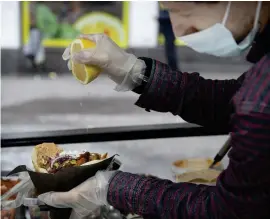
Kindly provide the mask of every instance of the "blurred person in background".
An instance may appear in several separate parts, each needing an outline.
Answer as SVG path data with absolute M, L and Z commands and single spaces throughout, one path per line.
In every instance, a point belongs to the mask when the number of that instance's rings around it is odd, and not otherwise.
M 137 57 L 124 51 L 115 44 L 105 35 L 85 35 L 80 37 L 92 40 L 97 44 L 96 48 L 83 51 L 73 56 L 73 61 L 86 64 L 92 64 L 100 66 L 111 79 L 117 83 L 116 90 L 121 91 L 132 90 L 140 95 L 136 105 L 149 111 L 168 112 L 181 117 L 188 122 L 195 123 L 206 127 L 226 130 L 231 133 L 231 150 L 229 154 L 229 165 L 220 175 L 215 186 L 197 185 L 190 183 L 174 183 L 170 181 L 120 171 L 100 172 L 77 187 L 67 192 L 53 192 L 42 194 L 39 198 L 47 204 L 59 208 L 68 207 L 73 209 L 72 218 L 86 218 L 100 205 L 111 205 L 123 212 L 135 213 L 147 218 L 226 219 L 270 219 L 270 213 L 270 75 L 270 28 L 269 17 L 270 4 L 265 2 L 162 2 L 169 11 L 175 35 L 196 51 L 222 57 L 243 55 L 250 48 L 247 59 L 254 63 L 253 67 L 236 79 L 228 80 L 217 80 L 205 79 L 197 73 L 189 73 L 172 70 L 165 64 L 153 59 L 144 57 Z
M 23 52 L 24 56 L 28 59 L 31 65 L 31 68 L 36 71 L 40 70 L 40 67 L 44 67 L 46 57 L 45 52 L 45 50 L 42 44 L 42 34 L 35 24 L 35 23 L 32 19 L 30 30 L 29 39 L 27 43 L 23 48 Z
M 39 2 L 41 3 L 32 4 L 32 7 L 30 7 L 30 22 L 31 22 L 28 41 L 24 47 L 23 48 L 23 53 L 26 58 L 30 61 L 31 66 L 34 71 L 38 71 L 45 68 L 44 67 L 46 58 L 45 49 L 42 44 L 42 40 L 43 36 L 42 32 L 38 24 L 38 20 L 36 16 L 36 8 L 41 7 L 39 6 L 43 3 Z
M 160 33 L 164 36 L 165 42 L 164 41 L 165 47 L 165 54 L 167 58 L 167 62 L 169 66 L 172 70 L 178 70 L 177 61 L 178 63 L 177 56 L 177 55 L 175 43 L 175 39 L 176 39 L 173 31 L 171 22 L 169 14 L 167 10 L 165 10 L 161 7 L 159 10 L 159 19 L 158 17 L 159 25 L 159 33 Z

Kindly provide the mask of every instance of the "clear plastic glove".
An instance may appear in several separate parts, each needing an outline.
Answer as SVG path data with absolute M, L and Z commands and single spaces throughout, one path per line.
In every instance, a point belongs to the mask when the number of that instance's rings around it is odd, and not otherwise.
M 82 35 L 77 38 L 87 39 L 92 41 L 96 44 L 96 48 L 86 49 L 70 57 L 70 50 L 68 47 L 63 54 L 63 59 L 66 60 L 71 58 L 73 61 L 84 64 L 95 65 L 99 66 L 117 85 L 115 90 L 120 91 L 126 91 L 134 89 L 137 86 L 141 84 L 142 80 L 144 80 L 144 74 L 146 67 L 145 63 L 134 55 L 128 53 L 122 49 L 115 43 L 105 34 L 92 34 L 88 35 Z
M 99 213 L 98 210 L 100 206 L 104 205 L 108 205 L 107 200 L 107 193 L 110 179 L 115 175 L 116 171 L 107 171 L 101 172 L 100 170 L 95 176 L 90 178 L 78 186 L 71 190 L 67 192 L 51 192 L 42 194 L 38 196 L 39 200 L 45 203 L 50 206 L 58 208 L 72 208 L 73 210 L 71 214 L 70 219 L 83 219 L 88 218 L 91 216 L 95 216 Z
M 28 197 L 30 192 L 34 189 L 34 185 L 28 173 L 24 174 L 26 175 L 21 175 L 20 179 L 21 181 L 13 187 L 7 192 L 3 195 L 1 197 L 1 209 L 5 209 L 5 210 L 17 208 L 21 206 L 24 202 L 24 198 Z M 15 200 L 11 200 L 10 202 L 9 198 L 17 193 Z

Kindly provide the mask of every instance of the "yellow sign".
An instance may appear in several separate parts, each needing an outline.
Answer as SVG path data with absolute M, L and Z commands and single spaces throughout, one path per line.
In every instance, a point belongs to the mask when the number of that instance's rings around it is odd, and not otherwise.
M 165 38 L 163 34 L 159 34 L 158 39 L 159 46 L 160 45 L 164 45 L 165 41 Z M 182 41 L 178 39 L 176 39 L 174 43 L 176 46 L 185 46 L 185 43 Z
M 116 44 L 123 48 L 128 48 L 128 20 L 129 2 L 117 2 L 103 3 L 98 4 L 98 2 L 78 2 L 80 1 L 72 2 L 42 2 L 24 1 L 22 4 L 22 32 L 23 43 L 26 44 L 28 40 L 31 26 L 34 25 L 43 33 L 43 45 L 46 47 L 67 47 L 78 34 L 82 33 L 86 34 L 103 33 L 107 34 Z

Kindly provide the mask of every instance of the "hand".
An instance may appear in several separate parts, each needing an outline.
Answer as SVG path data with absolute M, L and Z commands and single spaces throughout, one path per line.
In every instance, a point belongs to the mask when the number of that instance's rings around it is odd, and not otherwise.
M 107 200 L 107 192 L 109 184 L 110 179 L 117 172 L 113 171 L 107 171 L 105 172 L 98 172 L 95 176 L 90 178 L 78 186 L 71 190 L 67 192 L 51 192 L 42 194 L 38 196 L 39 200 L 50 206 L 58 208 L 73 208 L 70 219 L 84 219 L 89 216 L 95 215 L 98 211 L 99 207 L 103 205 L 108 205 Z
M 92 34 L 90 35 L 82 35 L 77 38 L 81 38 L 93 41 L 96 45 L 96 48 L 86 49 L 73 55 L 71 58 L 73 61 L 84 64 L 92 65 L 96 65 L 100 67 L 114 82 L 118 84 L 116 88 L 117 91 L 125 91 L 130 90 L 141 84 L 146 66 L 144 62 L 136 57 L 135 55 L 127 53 L 111 40 L 107 35 L 103 34 Z M 70 58 L 69 51 L 70 51 L 68 47 L 63 54 L 63 59 L 66 60 Z

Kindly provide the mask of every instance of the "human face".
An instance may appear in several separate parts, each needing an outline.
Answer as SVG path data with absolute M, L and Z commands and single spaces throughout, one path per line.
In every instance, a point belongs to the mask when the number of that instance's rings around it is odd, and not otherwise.
M 222 21 L 228 2 L 202 2 L 204 3 L 196 2 L 180 2 L 175 1 L 171 2 L 166 2 L 161 2 L 164 8 L 168 10 L 170 15 L 174 32 L 177 37 L 185 36 L 186 35 L 206 29 L 217 23 L 223 22 Z M 228 19 L 225 25 L 230 30 L 234 37 L 236 41 L 240 41 L 249 33 L 253 26 L 254 19 L 257 2 L 242 2 L 232 2 L 230 11 Z M 268 2 L 263 2 L 262 7 L 260 19 L 261 27 L 261 31 L 266 24 L 269 18 L 270 7 Z

